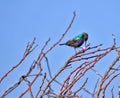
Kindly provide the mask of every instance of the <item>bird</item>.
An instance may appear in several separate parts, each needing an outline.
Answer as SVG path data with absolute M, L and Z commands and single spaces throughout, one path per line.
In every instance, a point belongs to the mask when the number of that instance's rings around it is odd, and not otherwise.
M 88 39 L 88 34 L 85 32 L 84 32 L 78 35 L 72 39 L 71 39 L 64 43 L 58 44 L 60 45 L 64 45 L 69 46 L 75 48 L 77 48 L 83 45 L 84 42 L 86 47 L 86 42 Z

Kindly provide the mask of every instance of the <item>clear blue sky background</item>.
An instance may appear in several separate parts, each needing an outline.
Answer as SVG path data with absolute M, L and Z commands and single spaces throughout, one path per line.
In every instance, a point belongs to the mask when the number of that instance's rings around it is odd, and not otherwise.
M 51 39 L 50 45 L 52 45 L 61 35 L 63 33 L 70 22 L 73 15 L 73 11 L 76 11 L 77 15 L 73 24 L 69 32 L 62 41 L 63 42 L 64 42 L 80 33 L 84 31 L 89 33 L 89 38 L 88 42 L 92 45 L 103 43 L 105 47 L 111 45 L 113 41 L 112 40 L 112 32 L 116 37 L 118 43 L 120 40 L 120 0 L 70 0 L 72 1 L 64 0 L 58 0 L 60 1 L 54 0 L 51 1 L 47 0 L 0 0 L 0 47 L 1 45 L 0 52 L 0 77 L 10 68 L 17 63 L 20 59 L 26 46 L 28 41 L 31 41 L 35 36 L 37 39 L 36 43 L 39 45 L 35 52 L 33 52 L 29 58 L 27 60 L 17 72 L 14 72 L 16 76 L 13 77 L 13 74 L 8 77 L 0 87 L 0 95 L 3 91 L 3 90 L 11 85 L 13 81 L 17 81 L 20 75 L 25 73 L 28 69 L 29 68 L 25 66 L 30 66 L 31 62 L 36 58 L 38 52 L 46 40 L 50 37 Z M 50 60 L 51 67 L 57 70 L 58 70 L 58 66 L 60 67 L 65 61 L 66 59 L 74 53 L 74 49 L 67 47 L 61 47 L 57 46 L 48 56 Z M 11 98 L 16 94 L 20 95 L 19 94 L 18 92 L 14 92 L 6 97 L 7 98 Z M 112 62 L 106 62 L 108 65 Z M 63 58 L 65 59 L 60 59 Z M 23 89 L 18 89 L 21 90 Z

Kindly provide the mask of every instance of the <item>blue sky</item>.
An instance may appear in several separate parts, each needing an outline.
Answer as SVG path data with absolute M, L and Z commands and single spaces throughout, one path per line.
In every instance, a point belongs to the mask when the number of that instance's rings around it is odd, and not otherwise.
M 37 39 L 35 43 L 39 45 L 35 52 L 32 53 L 30 58 L 29 56 L 26 63 L 25 61 L 19 71 L 20 75 L 21 74 L 25 73 L 28 67 L 22 67 L 25 66 L 26 66 L 26 64 L 30 65 L 31 63 L 36 57 L 39 50 L 47 39 L 50 37 L 51 39 L 50 45 L 52 45 L 61 35 L 65 30 L 69 23 L 73 15 L 73 11 L 76 11 L 77 15 L 73 24 L 70 30 L 62 41 L 63 42 L 64 42 L 84 31 L 88 33 L 89 34 L 89 38 L 88 42 L 92 45 L 103 43 L 105 47 L 111 45 L 113 41 L 112 40 L 112 32 L 116 37 L 118 43 L 120 40 L 120 0 L 70 0 L 72 1 L 58 0 L 60 1 L 54 0 L 51 1 L 47 0 L 0 0 L 0 35 L 1 33 L 0 40 L 0 47 L 1 45 L 0 52 L 1 56 L 0 57 L 1 58 L 0 62 L 1 66 L 0 77 L 10 68 L 18 62 L 21 57 L 26 46 L 28 41 L 31 41 L 35 36 Z M 74 53 L 73 49 L 68 47 L 60 47 L 58 46 L 48 55 L 50 60 L 51 65 L 55 65 L 54 66 L 50 66 L 57 69 L 59 65 L 59 68 L 65 61 L 66 59 Z M 10 75 L 5 81 L 8 81 L 12 77 L 14 76 Z M 17 81 L 18 77 L 14 77 L 15 79 L 10 82 Z M 8 86 L 4 84 L 0 88 L 4 88 Z M 8 98 L 15 94 L 14 93 L 5 98 Z M 64 53 L 62 54 L 57 51 L 61 51 Z M 62 57 L 62 58 L 65 58 L 61 60 L 58 60 Z M 17 73 L 16 76 L 20 76 Z M 1 95 L 1 91 L 0 89 L 0 93 Z

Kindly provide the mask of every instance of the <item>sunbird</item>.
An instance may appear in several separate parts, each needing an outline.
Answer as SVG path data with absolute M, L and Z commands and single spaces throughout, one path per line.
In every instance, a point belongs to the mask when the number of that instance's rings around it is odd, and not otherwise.
M 61 45 L 66 45 L 71 47 L 76 48 L 80 47 L 84 42 L 86 46 L 86 42 L 88 39 L 88 34 L 84 32 L 78 35 L 72 39 L 68 40 L 66 43 L 58 44 Z

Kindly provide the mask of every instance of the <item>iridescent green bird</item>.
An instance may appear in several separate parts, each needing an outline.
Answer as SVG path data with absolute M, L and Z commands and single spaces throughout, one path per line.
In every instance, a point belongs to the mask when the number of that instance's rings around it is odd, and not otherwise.
M 84 32 L 82 33 L 70 40 L 69 40 L 65 43 L 59 44 L 61 45 L 65 45 L 70 46 L 76 48 L 80 47 L 84 42 L 86 46 L 86 42 L 88 39 L 88 34 Z

